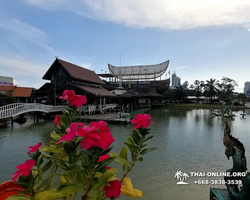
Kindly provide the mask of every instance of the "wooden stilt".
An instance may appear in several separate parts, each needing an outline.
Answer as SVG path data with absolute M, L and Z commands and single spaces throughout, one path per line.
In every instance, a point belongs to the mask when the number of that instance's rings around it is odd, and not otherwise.
M 13 117 L 11 117 L 11 127 L 13 127 Z

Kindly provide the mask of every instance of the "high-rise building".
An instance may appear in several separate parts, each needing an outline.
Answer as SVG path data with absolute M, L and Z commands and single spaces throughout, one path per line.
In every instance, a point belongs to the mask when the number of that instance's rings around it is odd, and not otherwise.
M 175 74 L 177 73 L 173 73 L 172 76 L 172 80 L 171 84 L 172 88 L 176 88 L 174 87 L 181 85 L 181 79 Z
M 244 87 L 244 94 L 247 94 L 245 95 L 250 96 L 250 82 L 245 82 Z

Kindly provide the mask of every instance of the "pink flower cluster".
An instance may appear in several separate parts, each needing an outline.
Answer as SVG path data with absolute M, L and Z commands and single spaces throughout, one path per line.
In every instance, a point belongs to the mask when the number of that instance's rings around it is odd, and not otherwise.
M 85 96 L 79 95 L 75 95 L 75 92 L 72 90 L 65 90 L 62 95 L 62 96 L 59 97 L 59 99 L 63 99 L 64 102 L 64 100 L 69 101 L 69 106 L 74 106 L 75 104 L 75 107 L 82 107 L 83 104 L 86 104 L 87 100 Z
M 92 147 L 97 147 L 101 148 L 105 150 L 115 141 L 106 122 L 104 121 L 100 121 L 96 122 L 91 122 L 89 127 L 83 123 L 72 122 L 69 127 L 65 130 L 66 134 L 62 136 L 56 144 L 59 144 L 65 141 L 70 141 L 77 137 L 81 137 L 83 138 L 81 142 L 81 147 L 87 151 Z M 87 100 L 85 96 L 79 95 L 75 95 L 75 92 L 72 90 L 65 90 L 60 98 L 60 99 L 65 100 L 69 102 L 69 106 L 82 107 L 83 104 L 86 104 Z M 107 186 L 103 187 L 103 189 L 106 193 L 106 198 L 112 197 L 117 198 L 120 196 L 121 190 L 121 183 L 118 179 L 113 181 L 109 182 Z M 134 124 L 133 129 L 143 128 L 147 128 L 151 122 L 152 125 L 153 123 L 149 114 L 137 114 L 130 122 Z M 16 180 L 20 176 L 27 176 L 30 172 L 36 161 L 32 160 L 27 160 L 26 162 L 16 167 L 18 170 L 13 176 L 12 180 Z M 36 145 L 28 147 L 31 150 L 27 153 L 34 153 L 41 147 L 42 143 L 40 142 Z M 57 127 L 62 125 L 59 115 L 56 115 L 53 122 Z M 98 163 L 110 157 L 110 156 L 106 154 L 99 157 Z M 106 168 L 108 171 L 111 167 L 107 166 Z

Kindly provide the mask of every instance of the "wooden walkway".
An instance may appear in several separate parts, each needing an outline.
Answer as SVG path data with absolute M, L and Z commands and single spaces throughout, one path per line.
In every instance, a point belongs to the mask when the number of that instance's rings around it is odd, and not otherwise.
M 102 114 L 88 115 L 84 115 L 80 116 L 80 120 L 81 119 L 84 121 L 98 121 L 102 120 L 105 121 L 109 123 L 128 123 L 128 120 L 125 118 L 119 117 L 119 114 L 115 113 L 117 114 L 111 113 L 107 113 L 109 114 Z

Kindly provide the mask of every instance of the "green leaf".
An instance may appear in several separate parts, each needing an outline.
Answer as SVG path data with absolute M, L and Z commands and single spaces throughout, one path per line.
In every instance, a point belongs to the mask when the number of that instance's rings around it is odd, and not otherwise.
M 52 161 L 50 159 L 50 161 L 46 163 L 42 169 L 42 173 L 46 172 L 52 165 Z
M 59 150 L 59 149 L 46 146 L 44 146 L 44 147 L 40 149 L 40 152 L 46 151 L 49 152 L 58 153 L 62 153 L 62 150 Z
M 109 157 L 111 158 L 108 158 L 100 162 L 99 163 L 95 169 L 95 172 L 98 172 L 102 170 L 108 165 L 114 161 L 116 159 L 113 157 Z
M 143 155 L 149 152 L 156 150 L 158 148 L 151 148 L 147 149 L 143 149 L 140 153 L 142 155 Z
M 53 190 L 44 191 L 36 195 L 35 198 L 37 200 L 55 200 L 59 198 L 66 196 L 64 195 L 63 195 L 61 191 L 57 191 L 56 189 L 51 189 Z
M 59 115 L 59 117 L 61 121 L 64 125 L 70 125 L 70 120 L 68 116 L 64 115 Z
M 66 109 L 62 109 L 63 114 L 69 114 L 70 112 Z
M 143 140 L 143 142 L 145 142 L 150 139 L 154 137 L 154 135 L 152 135 L 148 137 Z
M 46 158 L 51 158 L 52 156 L 46 153 L 42 152 L 41 154 Z
M 63 136 L 59 134 L 54 131 L 53 130 L 50 134 L 53 139 L 56 140 L 58 140 Z
M 103 155 L 107 154 L 111 151 L 113 147 L 111 145 L 110 147 L 102 151 L 98 156 L 99 157 Z
M 127 165 L 128 163 L 128 161 L 123 158 L 122 158 L 119 156 L 118 155 L 115 159 L 116 162 L 122 165 Z
M 121 151 L 119 155 L 120 157 L 126 160 L 127 160 L 127 151 L 126 147 L 122 147 Z
M 117 157 L 119 155 L 113 152 L 110 152 L 110 156 L 113 157 Z
M 143 162 L 143 157 L 141 157 L 136 160 L 139 162 Z
M 136 146 L 133 140 L 131 139 L 133 138 L 128 137 L 126 142 L 131 145 L 134 146 Z
M 57 163 L 62 169 L 67 170 L 69 169 L 69 165 L 64 161 L 58 160 L 58 163 Z
M 16 196 L 11 196 L 6 199 L 8 200 L 30 200 L 30 197 L 23 195 L 14 195 Z
M 73 194 L 83 189 L 84 186 L 81 184 L 72 184 L 74 185 L 69 185 L 62 189 L 64 190 L 61 191 L 64 196 L 69 196 L 67 195 Z
M 93 189 L 96 190 L 100 189 L 102 187 L 107 184 L 108 180 L 115 174 L 120 170 L 117 168 L 112 168 L 108 170 L 99 178 L 99 182 L 95 185 L 94 185 Z
M 76 173 L 76 183 L 78 184 L 82 184 L 83 185 L 84 183 L 84 186 L 87 182 L 87 175 L 81 172 L 80 173 Z
M 139 135 L 137 130 L 133 129 L 135 130 L 133 130 L 131 135 L 136 145 L 140 145 L 139 144 L 141 138 L 140 135 Z

